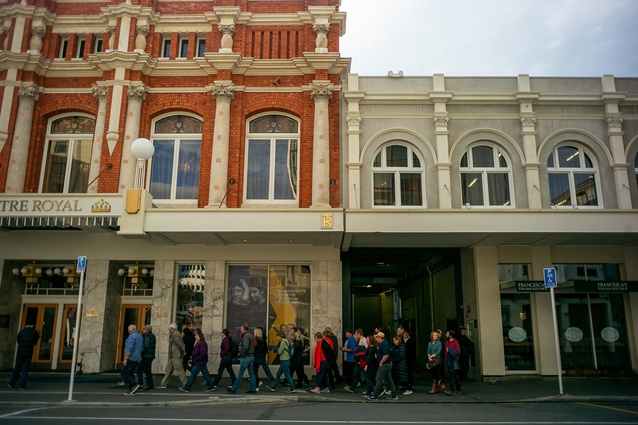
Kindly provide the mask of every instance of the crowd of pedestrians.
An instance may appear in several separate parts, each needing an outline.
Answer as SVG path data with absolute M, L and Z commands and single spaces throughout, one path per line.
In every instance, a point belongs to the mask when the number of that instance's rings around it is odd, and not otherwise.
M 240 341 L 233 341 L 227 328 L 221 331 L 220 361 L 216 376 L 212 377 L 208 369 L 208 347 L 201 329 L 184 328 L 180 334 L 176 322 L 168 326 L 169 337 L 168 360 L 164 376 L 159 385 L 154 386 L 151 368 L 155 356 L 156 338 L 150 325 L 144 325 L 141 336 L 134 325 L 128 326 L 129 336 L 125 342 L 122 375 L 123 382 L 130 387 L 126 395 L 133 395 L 140 391 L 151 391 L 155 388 L 167 388 L 171 375 L 176 374 L 181 383 L 179 391 L 190 392 L 199 374 L 203 374 L 205 391 L 215 391 L 224 373 L 228 373 L 231 383 L 225 390 L 236 395 L 246 370 L 249 376 L 249 387 L 246 393 L 257 393 L 264 383 L 259 377 L 259 368 L 263 369 L 266 379 L 274 382 L 264 388 L 274 392 L 280 385 L 287 394 L 303 389 L 315 394 L 330 393 L 342 385 L 344 391 L 355 394 L 359 389 L 367 401 L 374 401 L 384 396 L 389 400 L 396 400 L 400 394 L 408 396 L 414 393 L 414 368 L 418 361 L 416 340 L 412 330 L 399 326 L 394 336 L 386 338 L 386 333 L 377 328 L 373 334 L 365 336 L 363 329 L 345 330 L 343 343 L 339 344 L 338 339 L 330 327 L 315 333 L 311 364 L 317 374 L 313 385 L 304 370 L 304 356 L 309 354 L 310 346 L 308 338 L 301 334 L 293 322 L 276 331 L 277 344 L 270 347 L 261 328 L 250 329 L 247 323 L 241 325 Z M 448 396 L 461 394 L 461 382 L 467 379 L 470 362 L 475 347 L 462 326 L 458 334 L 452 329 L 443 334 L 440 328 L 431 332 L 423 360 L 433 383 L 427 393 L 436 394 L 442 390 Z M 280 364 L 274 376 L 268 367 L 269 348 Z M 232 365 L 235 358 L 239 359 L 239 369 L 236 375 Z M 342 356 L 342 375 L 339 370 L 338 362 L 340 352 Z

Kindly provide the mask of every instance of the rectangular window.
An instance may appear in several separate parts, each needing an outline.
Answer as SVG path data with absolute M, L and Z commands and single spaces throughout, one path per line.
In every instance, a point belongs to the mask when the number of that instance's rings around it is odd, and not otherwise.
M 76 58 L 83 58 L 86 44 L 86 39 L 84 38 L 79 38 L 78 41 L 78 45 L 77 49 Z
M 62 59 L 66 58 L 66 56 L 68 45 L 68 38 L 66 37 L 62 37 L 60 45 L 60 49 L 59 51 L 58 58 L 62 58 Z
M 171 39 L 169 38 L 164 38 L 162 42 L 162 57 L 168 58 L 170 57 L 171 47 Z
M 197 57 L 204 57 L 204 55 L 206 51 L 206 39 L 204 38 L 198 38 L 197 41 Z
M 549 173 L 548 175 L 550 192 L 550 198 L 553 205 L 560 206 L 571 206 L 571 195 L 569 181 L 569 175 L 566 173 Z
M 98 53 L 102 51 L 103 40 L 101 38 L 96 40 L 95 46 L 94 53 Z
M 536 370 L 535 361 L 534 338 L 532 324 L 533 322 L 530 293 L 516 293 L 516 281 L 529 281 L 528 264 L 499 264 L 499 282 L 501 290 L 501 308 L 505 364 L 506 370 Z
M 88 178 L 92 145 L 92 140 L 71 139 L 73 140 L 51 140 L 49 143 L 49 148 L 46 156 L 44 178 L 42 190 L 43 193 L 85 193 L 88 183 Z
M 310 266 L 304 265 L 231 265 L 228 269 L 226 321 L 226 325 L 234 339 L 239 339 L 241 323 L 247 323 L 251 329 L 259 327 L 263 330 L 267 344 L 271 350 L 276 348 L 277 344 L 276 332 L 280 330 L 288 330 L 292 322 L 303 336 L 302 340 L 309 346 L 310 327 L 310 293 L 311 273 Z M 277 363 L 276 354 L 270 351 L 268 355 L 269 364 Z M 304 352 L 304 364 L 309 364 L 308 352 Z
M 509 182 L 509 177 L 508 173 L 487 173 L 489 200 L 491 206 L 507 206 L 511 205 L 511 202 L 509 190 L 510 187 Z
M 401 206 L 418 206 L 423 205 L 422 198 L 422 190 L 421 173 L 400 173 L 401 187 Z
M 188 54 L 189 41 L 188 38 L 182 38 L 184 39 L 180 39 L 180 43 L 179 56 L 181 58 L 187 58 Z
M 373 184 L 374 190 L 374 205 L 383 206 L 391 206 L 396 204 L 395 197 L 394 177 L 394 173 L 374 173 L 373 176 L 374 180 Z
M 169 200 L 198 200 L 201 147 L 201 140 L 154 140 L 155 151 L 153 156 L 151 170 L 150 191 L 154 199 Z
M 247 173 L 246 184 L 246 200 L 271 200 L 284 201 L 295 200 L 297 195 L 297 177 L 298 145 L 296 139 L 256 139 L 248 141 Z
M 463 205 L 469 204 L 472 205 L 484 205 L 483 196 L 483 190 L 482 173 L 461 173 L 462 195 L 463 193 L 462 201 Z
M 203 329 L 204 292 L 205 290 L 205 265 L 201 264 L 185 264 L 177 266 L 177 300 L 176 317 L 175 321 L 179 326 L 180 330 L 184 325 L 194 330 L 196 328 Z

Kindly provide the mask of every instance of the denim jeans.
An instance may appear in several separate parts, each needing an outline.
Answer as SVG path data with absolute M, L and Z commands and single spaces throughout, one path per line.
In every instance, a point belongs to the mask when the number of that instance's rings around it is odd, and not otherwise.
M 254 363 L 254 369 L 257 383 L 261 382 L 260 381 L 258 373 L 259 367 L 262 367 L 267 378 L 269 379 L 273 379 L 273 376 L 268 366 L 268 363 L 266 358 L 255 358 Z
M 375 382 L 376 376 L 376 371 L 372 369 L 369 366 L 368 370 L 364 371 L 364 375 L 366 382 L 366 394 L 372 394 L 374 389 Z
M 275 382 L 274 380 L 273 387 L 275 387 L 279 384 L 282 373 L 284 375 L 289 385 L 290 389 L 294 389 L 295 386 L 290 373 L 290 364 L 291 364 L 290 360 L 281 360 L 280 365 L 276 373 Z
M 212 389 L 214 387 L 213 383 L 212 378 L 206 365 L 192 365 L 190 377 L 184 386 L 184 389 L 189 390 L 192 386 L 200 372 L 201 372 L 208 386 L 208 389 Z
M 15 365 L 12 376 L 9 383 L 13 386 L 18 382 L 18 386 L 23 389 L 26 388 L 26 384 L 28 373 L 30 367 L 31 361 L 31 356 L 27 357 L 18 356 L 16 359 Z
M 229 374 L 231 382 L 231 386 L 235 382 L 236 378 L 234 371 L 232 367 L 232 356 L 222 356 L 218 369 L 217 374 L 213 382 L 213 385 L 216 386 L 218 385 L 222 377 L 223 371 L 227 370 Z
M 133 361 L 128 359 L 126 365 L 122 367 L 121 375 L 125 383 L 128 384 L 131 390 L 137 383 L 135 379 L 135 373 L 140 362 Z
M 254 360 L 254 355 L 246 355 L 240 359 L 240 365 L 236 380 L 232 386 L 232 390 L 236 392 L 240 384 L 244 374 L 245 370 L 248 369 L 250 380 L 250 391 L 256 391 L 256 381 L 255 374 L 253 366 Z
M 328 366 L 326 361 L 321 361 L 319 370 L 316 377 L 316 386 L 322 389 L 326 387 L 327 387 L 326 382 L 326 375 L 328 370 Z

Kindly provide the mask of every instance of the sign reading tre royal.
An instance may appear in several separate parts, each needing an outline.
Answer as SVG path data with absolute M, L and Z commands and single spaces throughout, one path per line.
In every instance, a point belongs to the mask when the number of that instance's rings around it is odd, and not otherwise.
M 117 194 L 112 195 L 90 196 L 85 195 L 67 196 L 36 195 L 26 196 L 0 196 L 0 216 L 21 216 L 21 217 L 54 215 L 59 216 L 67 215 L 72 216 L 99 214 L 113 215 L 121 213 L 122 201 L 122 196 Z

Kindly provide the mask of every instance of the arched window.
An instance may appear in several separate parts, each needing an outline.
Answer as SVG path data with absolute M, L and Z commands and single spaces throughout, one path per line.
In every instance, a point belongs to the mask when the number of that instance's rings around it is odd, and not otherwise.
M 514 207 L 511 196 L 513 192 L 510 163 L 501 149 L 494 145 L 488 144 L 478 144 L 470 147 L 463 155 L 460 162 L 460 170 L 462 197 L 462 205 L 498 207 Z
M 185 115 L 172 115 L 155 121 L 151 136 L 155 150 L 154 154 L 151 160 L 150 191 L 154 200 L 175 202 L 189 204 L 198 199 L 200 170 L 202 121 L 194 117 Z
M 550 197 L 552 205 L 559 207 L 599 206 L 598 169 L 590 154 L 580 147 L 571 145 L 563 145 L 555 148 L 549 156 L 547 162 Z
M 245 202 L 250 203 L 267 203 L 290 204 L 297 202 L 298 188 L 299 129 L 298 121 L 287 116 L 279 115 L 265 115 L 251 120 L 248 125 L 245 188 Z
M 47 140 L 45 150 L 44 166 L 41 181 L 41 193 L 85 193 L 88 185 L 93 135 L 96 121 L 91 117 L 80 115 L 73 115 L 51 120 L 47 135 Z
M 424 206 L 424 170 L 423 163 L 416 151 L 410 145 L 394 143 L 380 148 L 375 155 L 372 166 L 373 196 L 374 207 L 405 207 Z

